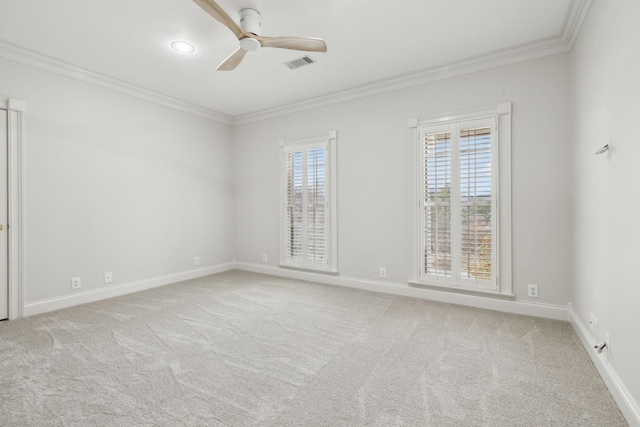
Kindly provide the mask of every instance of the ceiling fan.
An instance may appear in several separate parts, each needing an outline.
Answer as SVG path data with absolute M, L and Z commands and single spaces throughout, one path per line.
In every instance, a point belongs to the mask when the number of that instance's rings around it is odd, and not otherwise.
M 327 47 L 325 41 L 319 38 L 301 37 L 264 37 L 259 35 L 261 24 L 261 14 L 256 10 L 248 8 L 240 10 L 240 25 L 233 21 L 225 11 L 213 0 L 195 0 L 193 1 L 213 17 L 231 30 L 238 39 L 240 43 L 240 47 L 216 68 L 220 71 L 229 71 L 235 69 L 243 59 L 247 52 L 254 51 L 262 47 L 268 47 L 317 52 L 327 52 Z

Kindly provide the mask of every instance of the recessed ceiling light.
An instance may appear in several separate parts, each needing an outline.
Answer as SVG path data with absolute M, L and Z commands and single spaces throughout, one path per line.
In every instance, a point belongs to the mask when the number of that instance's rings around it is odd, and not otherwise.
M 171 47 L 175 50 L 181 53 L 192 53 L 195 51 L 195 47 L 192 45 L 186 42 L 182 41 L 176 41 L 172 43 L 171 42 Z

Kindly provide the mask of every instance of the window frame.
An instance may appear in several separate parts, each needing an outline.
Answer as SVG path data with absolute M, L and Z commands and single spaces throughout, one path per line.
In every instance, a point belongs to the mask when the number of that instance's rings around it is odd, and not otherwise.
M 410 141 L 412 153 L 412 163 L 411 186 L 413 195 L 411 204 L 412 220 L 412 242 L 413 260 L 409 283 L 451 289 L 513 296 L 512 269 L 511 195 L 511 103 L 503 103 L 498 105 L 417 118 L 409 118 Z M 430 127 L 430 132 L 436 129 L 459 130 L 465 125 L 488 119 L 495 119 L 495 136 L 492 142 L 492 168 L 496 165 L 492 183 L 495 193 L 492 201 L 496 226 L 492 232 L 495 251 L 492 256 L 495 267 L 493 283 L 476 283 L 456 277 L 438 279 L 433 276 L 425 274 L 423 270 L 424 243 L 422 223 L 425 205 L 422 186 L 423 173 L 422 140 L 423 131 Z M 460 216 L 453 215 L 452 220 L 455 230 L 459 232 L 459 224 L 454 222 Z M 457 252 L 451 263 L 460 263 Z M 458 168 L 454 166 L 452 174 L 459 173 Z M 461 238 L 456 234 L 451 241 Z
M 337 273 L 337 164 L 336 148 L 337 138 L 337 130 L 326 133 L 279 141 L 279 203 L 280 207 L 279 222 L 279 267 L 330 273 Z M 324 146 L 325 150 L 325 195 L 326 209 L 325 213 L 326 259 L 326 265 L 308 261 L 306 251 L 303 260 L 291 260 L 286 257 L 286 249 L 285 234 L 287 217 L 286 212 L 287 197 L 286 188 L 286 154 L 291 151 L 312 149 Z M 307 173 L 305 169 L 305 178 Z

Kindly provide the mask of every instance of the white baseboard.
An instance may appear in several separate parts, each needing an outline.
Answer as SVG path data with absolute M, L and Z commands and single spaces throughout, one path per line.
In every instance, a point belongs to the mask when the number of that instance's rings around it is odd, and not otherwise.
M 234 269 L 234 263 L 230 262 L 167 275 L 101 288 L 95 289 L 54 298 L 24 304 L 23 317 L 39 314 L 114 297 L 170 284 L 182 281 L 205 276 Z
M 321 274 L 304 271 L 285 269 L 258 264 L 239 262 L 235 262 L 235 269 L 247 271 L 332 285 L 341 286 L 398 295 L 413 297 L 437 301 L 512 313 L 552 319 L 567 321 L 567 306 L 552 305 L 502 299 L 413 287 L 406 284 L 377 281 L 340 276 Z
M 596 343 L 589 332 L 588 329 L 575 312 L 570 304 L 568 310 L 569 320 L 595 366 L 625 418 L 631 427 L 640 427 L 640 407 L 634 399 L 609 362 L 605 361 L 603 357 L 597 354 L 593 347 Z

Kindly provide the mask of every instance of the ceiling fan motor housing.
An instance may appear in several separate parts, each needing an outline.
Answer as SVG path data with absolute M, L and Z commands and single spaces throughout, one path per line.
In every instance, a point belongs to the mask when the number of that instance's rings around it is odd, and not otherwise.
M 261 31 L 261 17 L 260 13 L 256 10 L 248 8 L 240 10 L 240 24 L 244 30 L 255 35 L 260 35 Z

